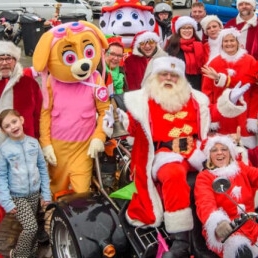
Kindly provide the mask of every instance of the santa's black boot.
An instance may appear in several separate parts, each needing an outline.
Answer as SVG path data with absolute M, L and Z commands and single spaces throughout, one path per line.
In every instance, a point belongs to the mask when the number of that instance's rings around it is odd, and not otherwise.
M 172 239 L 174 239 L 171 247 L 169 251 L 164 253 L 162 257 L 163 258 L 189 258 L 190 256 L 190 246 L 189 235 L 189 231 L 185 231 L 185 232 L 176 233 L 171 235 Z
M 253 255 L 251 250 L 245 245 L 241 247 L 237 250 L 236 258 L 253 258 Z

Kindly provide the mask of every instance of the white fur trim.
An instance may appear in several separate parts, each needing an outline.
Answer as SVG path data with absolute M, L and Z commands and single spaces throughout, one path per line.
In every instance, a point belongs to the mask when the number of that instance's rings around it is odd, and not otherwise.
M 209 170 L 209 172 L 215 176 L 220 177 L 233 178 L 240 173 L 240 169 L 237 162 L 236 161 L 232 161 L 228 166 L 224 167 L 216 168 L 212 170 Z
M 201 171 L 203 168 L 203 163 L 206 159 L 206 157 L 204 153 L 199 149 L 196 149 L 190 157 L 189 159 L 188 157 L 188 162 L 190 163 L 192 167 L 196 169 L 197 171 Z
M 165 164 L 175 162 L 182 162 L 184 158 L 180 154 L 173 152 L 160 152 L 156 154 L 153 162 L 152 173 L 152 177 L 156 180 L 158 170 L 161 169 L 159 168 Z
M 240 60 L 243 56 L 247 54 L 247 51 L 245 49 L 241 48 L 240 47 L 235 55 L 229 55 L 221 49 L 220 54 L 222 58 L 228 62 L 236 62 Z
M 139 48 L 139 44 L 142 42 L 146 42 L 148 40 L 153 40 L 157 43 L 161 42 L 160 41 L 160 37 L 154 32 L 148 31 L 144 31 L 146 32 L 141 33 L 140 32 L 138 36 L 136 33 L 133 44 L 133 49 L 137 48 L 137 49 Z
M 193 221 L 192 212 L 191 208 L 187 208 L 173 212 L 165 212 L 164 214 L 164 218 L 165 228 L 168 233 L 177 233 L 187 231 L 189 231 L 193 229 Z
M 222 30 L 223 28 L 223 24 L 221 20 L 219 19 L 217 15 L 206 15 L 201 21 L 200 23 L 205 34 L 207 35 L 207 26 L 208 26 L 210 22 L 214 21 L 218 23 Z
M 189 16 L 182 16 L 178 18 L 175 23 L 175 30 L 177 34 L 178 32 L 178 30 L 182 27 L 186 25 L 190 25 L 195 29 L 193 30 L 197 31 L 197 23 L 194 19 Z
M 217 106 L 218 110 L 224 117 L 231 118 L 235 117 L 246 111 L 247 105 L 242 96 L 239 100 L 242 105 L 234 105 L 230 100 L 229 96 L 232 89 L 225 89 L 221 96 L 218 98 L 217 102 Z
M 153 60 L 152 69 L 152 74 L 156 74 L 163 71 L 176 73 L 177 74 L 181 77 L 185 77 L 185 62 L 180 59 L 175 57 L 169 56 L 164 56 L 162 57 L 156 58 Z
M 210 126 L 210 129 L 213 131 L 217 131 L 220 127 L 220 126 L 219 122 L 212 122 Z
M 219 143 L 228 147 L 230 152 L 231 157 L 235 160 L 237 156 L 238 152 L 237 151 L 236 146 L 233 141 L 232 137 L 221 135 L 217 135 L 213 137 L 209 137 L 205 145 L 204 152 L 207 158 L 210 158 L 210 150 L 214 147 L 216 143 Z
M 224 244 L 223 249 L 224 249 L 223 253 L 223 257 L 228 258 L 235 258 L 238 250 L 246 246 L 251 250 L 254 248 L 252 248 L 250 240 L 243 235 L 237 234 L 229 237 Z
M 2 41 L 1 39 L 0 44 L 0 55 L 9 55 L 13 57 L 14 57 L 18 62 L 21 56 L 21 49 L 14 44 L 13 42 L 9 41 Z
M 257 134 L 258 132 L 258 126 L 257 122 L 258 123 L 257 119 L 253 119 L 249 118 L 247 119 L 247 123 L 246 127 L 249 133 L 250 132 Z
M 220 240 L 216 237 L 215 232 L 216 227 L 217 229 L 218 224 L 224 220 L 230 222 L 230 220 L 228 216 L 222 208 L 211 213 L 204 225 L 204 228 L 207 234 L 207 244 L 210 249 L 215 250 L 218 252 L 221 252 L 223 248 L 223 245 Z
M 216 84 L 214 80 L 214 83 L 217 88 L 218 87 L 224 87 L 226 83 L 227 79 L 227 76 L 225 74 L 221 73 L 219 73 L 219 80 Z
M 251 4 L 254 8 L 255 10 L 256 6 L 256 1 L 254 0 L 237 0 L 237 4 L 236 5 L 238 9 L 238 5 L 243 2 Z
M 201 133 L 200 131 L 201 139 L 206 139 L 206 138 L 209 131 L 210 123 L 211 123 L 209 105 L 209 100 L 207 96 L 203 93 L 199 91 L 192 89 L 192 95 L 199 105 L 200 110 L 200 123 L 201 123 L 200 127 Z

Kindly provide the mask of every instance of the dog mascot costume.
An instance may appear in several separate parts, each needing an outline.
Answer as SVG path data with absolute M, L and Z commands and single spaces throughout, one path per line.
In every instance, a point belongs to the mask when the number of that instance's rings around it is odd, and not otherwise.
M 102 8 L 102 14 L 99 20 L 99 26 L 102 31 L 105 35 L 118 35 L 122 37 L 122 41 L 125 47 L 124 49 L 125 59 L 131 52 L 131 45 L 135 34 L 142 31 L 153 31 L 155 26 L 155 20 L 153 12 L 153 7 L 144 5 L 143 6 L 139 0 L 116 0 L 113 6 L 107 6 Z
M 109 108 L 109 98 L 107 90 L 103 82 L 101 75 L 97 72 L 96 68 L 102 57 L 102 49 L 108 48 L 108 43 L 102 32 L 94 25 L 85 21 L 80 21 L 76 22 L 70 22 L 59 25 L 44 33 L 37 44 L 33 57 L 33 65 L 35 70 L 42 73 L 43 108 L 42 109 L 40 123 L 40 142 L 46 159 L 49 164 L 49 170 L 51 181 L 51 189 L 53 194 L 58 192 L 67 190 L 72 186 L 72 190 L 78 193 L 89 190 L 91 180 L 93 161 L 96 153 L 104 150 L 104 142 L 106 137 L 102 129 L 102 122 L 105 110 Z

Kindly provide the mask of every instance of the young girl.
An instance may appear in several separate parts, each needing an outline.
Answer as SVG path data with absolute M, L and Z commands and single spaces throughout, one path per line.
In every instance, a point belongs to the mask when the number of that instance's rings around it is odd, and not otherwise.
M 23 128 L 24 118 L 15 110 L 10 109 L 0 112 L 0 129 L 7 135 L 7 139 L 0 145 L 0 204 L 5 210 L 8 213 L 14 214 L 22 226 L 23 230 L 19 236 L 18 241 L 14 249 L 10 253 L 10 257 L 37 257 L 37 247 L 36 234 L 38 229 L 36 215 L 39 201 L 42 195 L 41 205 L 47 205 L 51 200 L 51 196 L 49 184 L 49 178 L 44 158 L 39 144 L 37 140 L 24 134 Z

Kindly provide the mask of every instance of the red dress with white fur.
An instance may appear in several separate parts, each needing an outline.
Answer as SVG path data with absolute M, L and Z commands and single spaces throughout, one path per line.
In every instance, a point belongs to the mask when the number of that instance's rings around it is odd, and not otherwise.
M 195 185 L 195 198 L 198 216 L 203 224 L 203 234 L 205 237 L 208 248 L 217 253 L 220 257 L 231 258 L 235 258 L 237 248 L 242 244 L 246 244 L 252 250 L 256 257 L 258 254 L 258 248 L 252 244 L 257 243 L 258 231 L 258 224 L 253 221 L 249 221 L 236 232 L 222 245 L 221 241 L 215 237 L 215 231 L 217 224 L 223 220 L 231 221 L 236 218 L 239 217 L 242 212 L 232 201 L 223 194 L 214 192 L 212 185 L 213 181 L 218 177 L 225 177 L 230 179 L 231 185 L 230 189 L 227 192 L 233 200 L 237 203 L 247 212 L 254 212 L 254 199 L 253 188 L 258 188 L 258 169 L 250 166 L 248 166 L 241 162 L 232 162 L 229 166 L 212 170 L 205 170 L 198 174 Z

